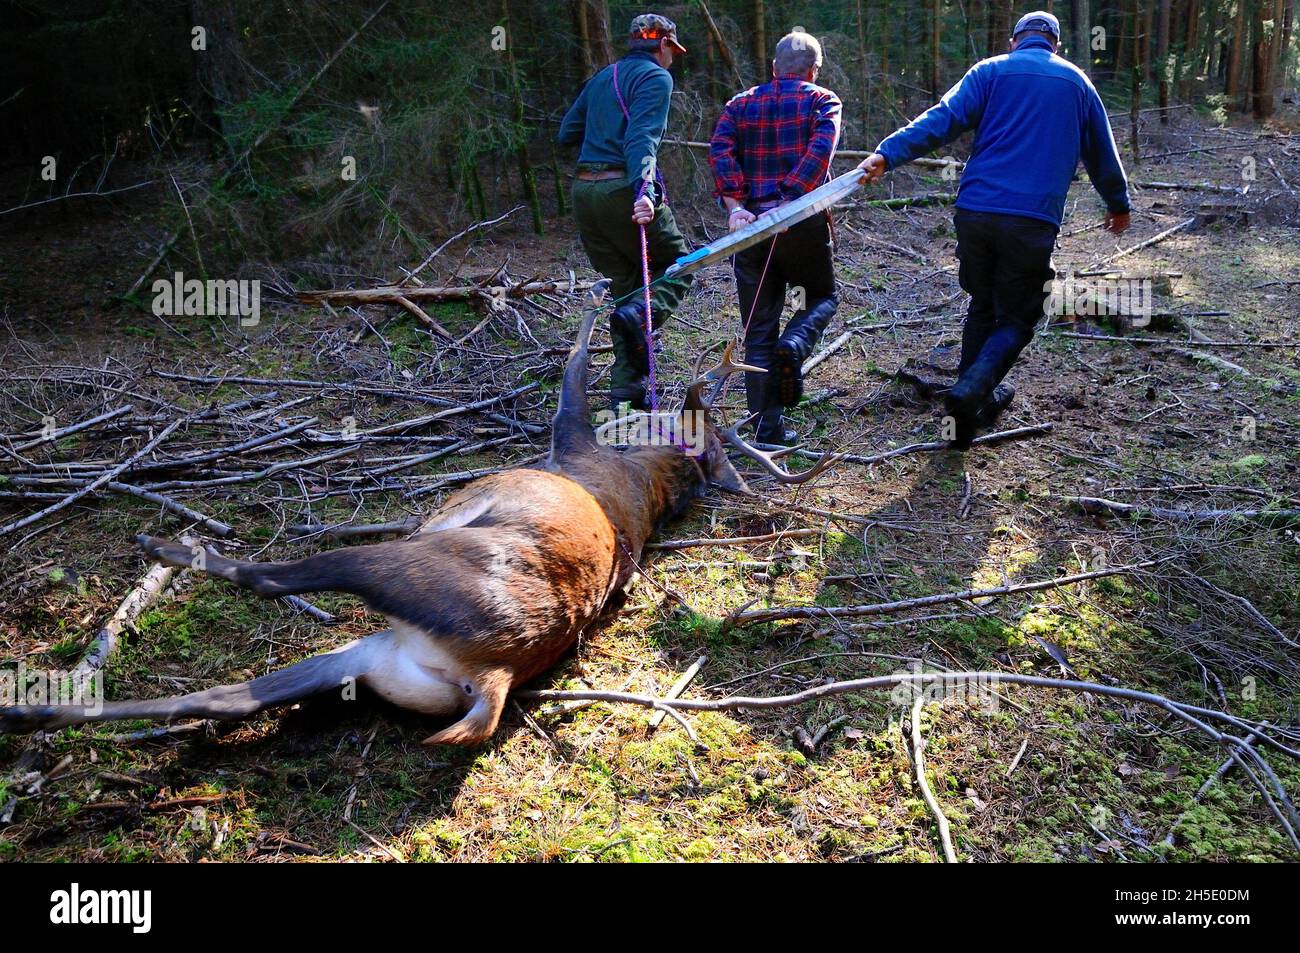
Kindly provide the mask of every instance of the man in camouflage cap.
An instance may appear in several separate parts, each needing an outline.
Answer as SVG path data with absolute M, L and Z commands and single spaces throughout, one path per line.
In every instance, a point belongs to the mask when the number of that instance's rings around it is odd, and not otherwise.
M 611 373 L 611 403 L 616 409 L 625 403 L 646 410 L 649 358 L 646 341 L 643 296 L 635 293 L 643 284 L 639 227 L 645 226 L 652 282 L 689 250 L 665 201 L 662 179 L 657 172 L 657 151 L 666 127 L 673 81 L 669 70 L 676 54 L 685 52 L 672 21 L 655 13 L 634 17 L 629 28 L 627 55 L 590 78 L 563 119 L 557 140 L 562 145 L 581 145 L 573 190 L 574 212 L 581 240 L 594 268 L 611 279 L 614 299 L 625 298 L 610 315 L 615 361 Z M 679 305 L 692 280 L 689 276 L 658 283 L 652 290 L 652 324 L 657 329 Z

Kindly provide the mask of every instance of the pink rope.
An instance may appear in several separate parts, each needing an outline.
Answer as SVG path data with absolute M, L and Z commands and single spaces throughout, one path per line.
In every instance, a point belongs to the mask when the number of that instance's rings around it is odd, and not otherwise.
M 655 345 L 653 331 L 647 233 L 644 225 L 639 225 L 640 236 L 642 267 L 644 309 L 649 381 L 649 395 L 652 414 L 657 414 L 657 388 L 655 364 Z

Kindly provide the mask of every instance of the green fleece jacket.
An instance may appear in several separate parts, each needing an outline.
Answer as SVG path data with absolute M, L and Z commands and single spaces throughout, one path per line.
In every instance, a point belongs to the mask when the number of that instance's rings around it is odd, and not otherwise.
M 562 145 L 581 145 L 578 162 L 582 164 L 599 164 L 625 167 L 629 184 L 638 187 L 645 180 L 648 195 L 656 199 L 654 177 L 658 147 L 666 129 L 673 83 L 671 74 L 657 63 L 650 53 L 633 50 L 617 63 L 619 87 L 629 115 L 625 118 L 613 86 L 614 65 L 605 67 L 588 81 L 562 121 L 557 140 Z

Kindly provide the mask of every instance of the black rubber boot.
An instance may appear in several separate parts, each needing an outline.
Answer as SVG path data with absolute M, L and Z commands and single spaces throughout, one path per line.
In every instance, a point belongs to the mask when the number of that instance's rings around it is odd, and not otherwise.
M 820 337 L 834 315 L 838 303 L 836 298 L 832 297 L 823 300 L 792 317 L 774 350 L 768 381 L 768 398 L 771 403 L 784 407 L 792 407 L 799 403 L 803 395 L 802 365 L 812 354 Z
M 976 427 L 985 428 L 992 426 L 1003 411 L 1008 407 L 1015 397 L 1016 392 L 1014 387 L 1004 383 L 1000 383 L 994 389 L 989 401 L 982 406 L 976 416 Z
M 755 425 L 755 438 L 758 443 L 777 446 L 793 446 L 799 437 L 795 432 L 785 428 L 783 418 L 782 407 L 768 407 Z
M 639 376 L 647 375 L 649 370 L 644 305 L 641 301 L 627 301 L 620 305 L 611 313 L 610 320 L 611 337 L 616 338 L 615 345 L 620 344 L 635 374 Z
M 947 410 L 957 423 L 952 446 L 957 449 L 967 449 L 974 436 L 985 408 L 993 400 L 995 387 L 1003 380 L 1032 336 L 1032 329 L 1008 323 L 999 326 L 987 337 L 977 357 L 961 374 L 957 382 L 948 392 L 945 398 Z
M 610 388 L 610 408 L 618 414 L 623 404 L 629 404 L 633 410 L 646 411 L 650 410 L 648 395 L 648 376 L 642 376 L 634 384 Z
M 955 421 L 955 433 L 951 445 L 954 449 L 963 450 L 968 449 L 979 430 L 991 426 L 1015 397 L 1015 389 L 1011 385 L 997 384 L 986 399 L 972 409 L 971 402 L 975 399 L 958 392 L 961 380 L 948 393 L 945 399 L 948 412 Z M 974 382 L 967 394 L 971 393 L 978 382 Z

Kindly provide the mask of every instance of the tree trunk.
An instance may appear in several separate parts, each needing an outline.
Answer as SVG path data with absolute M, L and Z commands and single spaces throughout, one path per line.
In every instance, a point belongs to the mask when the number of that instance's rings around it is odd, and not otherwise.
M 1128 137 L 1134 158 L 1134 165 L 1141 165 L 1141 141 L 1138 137 L 1138 127 L 1141 114 L 1141 86 L 1148 72 L 1144 67 L 1141 52 L 1141 23 L 1142 18 L 1140 0 L 1134 0 L 1134 12 L 1131 44 L 1132 50 L 1132 66 L 1130 66 L 1132 96 L 1128 102 Z
M 1271 59 L 1273 38 L 1268 26 L 1273 8 L 1272 0 L 1258 0 L 1253 20 L 1251 94 L 1251 109 L 1257 121 L 1272 117 L 1274 109 L 1273 80 L 1274 76 Z M 1276 27 L 1276 20 L 1271 24 Z
M 1089 0 L 1072 0 L 1071 5 L 1072 37 L 1072 50 L 1074 62 L 1078 67 L 1087 73 L 1090 69 L 1092 59 L 1091 42 Z
M 937 101 L 942 94 L 944 90 L 941 84 L 941 70 L 940 55 L 942 20 L 941 0 L 931 0 L 930 6 L 931 18 L 930 26 L 929 63 L 929 82 L 932 98 Z
M 892 18 L 886 17 L 883 21 L 885 25 L 878 40 L 880 48 L 882 83 L 888 84 L 890 75 L 890 45 L 891 37 L 888 25 L 893 22 Z
M 240 131 L 228 128 L 228 120 L 222 120 L 221 111 L 233 104 L 245 101 L 255 92 L 249 80 L 250 72 L 243 64 L 248 60 L 238 15 L 238 4 L 230 0 L 192 0 L 190 7 L 191 23 L 205 30 L 206 50 L 194 53 L 195 71 L 201 98 L 207 101 L 209 108 L 204 110 L 205 117 L 228 136 Z
M 745 84 L 736 63 L 732 52 L 704 0 L 699 0 L 699 5 L 709 31 L 716 43 L 719 54 L 731 73 L 738 88 L 744 88 Z
M 1286 0 L 1283 22 L 1282 51 L 1278 66 L 1280 79 L 1278 84 L 1284 97 L 1290 88 L 1293 72 L 1287 68 L 1292 61 L 1291 55 L 1295 10 L 1295 0 Z
M 756 82 L 763 83 L 769 71 L 766 67 L 772 57 L 767 48 L 767 41 L 765 27 L 765 13 L 763 0 L 753 0 L 754 38 L 754 53 L 757 78 Z
M 1011 31 L 1013 24 L 1011 17 L 1011 0 L 991 0 L 992 15 L 990 23 L 990 55 L 998 55 L 1007 51 Z
M 512 30 L 509 5 L 509 0 L 502 0 L 502 21 L 506 29 L 506 59 L 513 115 L 514 133 L 518 138 L 515 155 L 523 196 L 531 211 L 534 230 L 540 236 L 544 231 L 543 216 L 536 176 L 528 158 L 527 141 L 531 131 L 527 125 L 518 68 L 514 52 L 515 37 Z
M 1114 62 L 1117 78 L 1122 78 L 1125 72 L 1132 67 L 1135 56 L 1137 28 L 1135 24 L 1135 15 L 1132 9 L 1134 0 L 1121 0 L 1116 15 L 1118 22 L 1118 42 L 1115 49 Z
M 605 67 L 614 59 L 610 36 L 609 13 L 607 0 L 575 0 L 584 64 L 589 75 Z
M 1200 21 L 1200 5 L 1198 0 L 1187 0 L 1185 12 L 1185 28 L 1182 48 L 1179 54 L 1177 71 L 1178 97 L 1185 102 L 1191 98 L 1193 77 L 1197 74 L 1199 68 L 1198 45 Z
M 866 28 L 863 5 L 863 0 L 856 0 L 855 4 L 856 10 L 858 46 L 858 59 L 861 72 L 861 92 L 862 100 L 860 109 L 863 123 L 864 145 L 871 128 L 872 103 L 871 102 L 866 41 Z
M 1139 61 L 1143 71 L 1143 83 L 1154 77 L 1153 70 L 1152 44 L 1155 20 L 1153 9 L 1147 4 L 1139 1 L 1138 6 L 1141 11 L 1138 21 L 1141 25 L 1139 40 Z
M 718 74 L 718 56 L 716 50 L 716 45 L 711 34 L 705 33 L 706 60 L 708 72 L 710 96 L 714 104 L 723 103 L 725 95 Z
M 1157 27 L 1156 67 L 1158 74 L 1158 104 L 1161 109 L 1160 118 L 1161 124 L 1167 124 L 1169 120 L 1170 90 L 1170 75 L 1172 71 L 1170 56 L 1171 0 L 1159 0 Z
M 1224 73 L 1225 44 L 1219 39 L 1224 16 L 1224 12 L 1218 3 L 1212 5 L 1210 18 L 1206 28 L 1204 40 L 1205 48 L 1205 66 L 1207 78 L 1211 83 L 1216 80 L 1222 80 Z
M 890 46 L 892 35 L 889 28 L 894 19 L 889 15 L 887 0 L 883 0 L 881 14 L 873 19 L 873 23 L 881 23 L 877 37 L 877 41 L 880 51 L 880 82 L 876 92 L 876 99 L 892 103 L 892 88 L 890 66 Z
M 1229 109 L 1236 109 L 1241 89 L 1240 80 L 1244 35 L 1246 26 L 1245 19 L 1245 7 L 1247 0 L 1237 0 L 1232 29 L 1232 36 L 1225 73 L 1225 83 L 1224 90 Z
M 1272 31 L 1272 47 L 1270 53 L 1270 61 L 1272 72 L 1271 86 L 1277 88 L 1283 77 L 1283 62 L 1285 58 L 1284 31 L 1283 25 L 1286 5 L 1283 0 L 1274 0 L 1272 18 L 1273 22 Z

